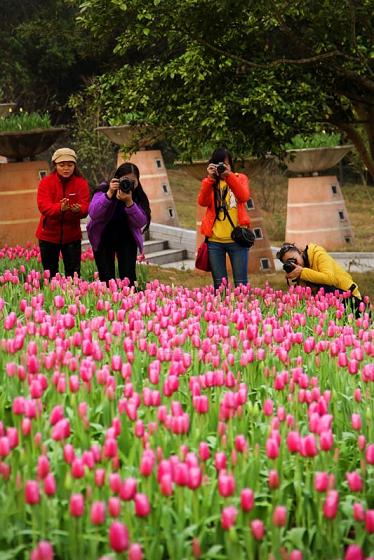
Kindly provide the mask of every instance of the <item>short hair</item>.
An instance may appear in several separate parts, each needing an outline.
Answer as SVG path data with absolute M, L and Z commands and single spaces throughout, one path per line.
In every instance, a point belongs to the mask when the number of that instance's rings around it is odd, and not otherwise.
M 285 242 L 280 249 L 276 254 L 276 259 L 277 257 L 281 262 L 285 254 L 286 253 L 289 251 L 297 251 L 300 255 L 300 251 L 298 247 L 293 243 Z

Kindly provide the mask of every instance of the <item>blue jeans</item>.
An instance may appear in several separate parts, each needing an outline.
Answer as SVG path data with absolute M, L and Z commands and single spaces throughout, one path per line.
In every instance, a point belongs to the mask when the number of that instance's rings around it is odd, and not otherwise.
M 234 286 L 247 285 L 248 281 L 248 259 L 249 249 L 236 243 L 223 243 L 208 241 L 208 250 L 209 260 L 212 271 L 212 275 L 215 289 L 218 289 L 222 283 L 224 278 L 227 282 L 228 274 L 227 276 L 226 255 L 228 255 L 230 259 L 234 280 Z

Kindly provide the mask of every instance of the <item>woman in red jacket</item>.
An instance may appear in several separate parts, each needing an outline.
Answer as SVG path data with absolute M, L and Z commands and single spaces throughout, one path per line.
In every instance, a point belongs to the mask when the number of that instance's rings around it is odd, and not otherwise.
M 202 180 L 201 188 L 198 197 L 198 205 L 208 208 L 203 218 L 200 230 L 203 235 L 207 238 L 209 261 L 212 271 L 214 286 L 217 289 L 227 277 L 226 255 L 229 256 L 233 273 L 235 286 L 248 284 L 248 259 L 249 249 L 240 245 L 232 240 L 231 235 L 234 226 L 249 226 L 249 219 L 245 204 L 250 199 L 249 180 L 244 174 L 234 173 L 232 157 L 229 151 L 224 148 L 218 148 L 213 153 L 207 168 L 208 176 Z M 228 215 L 230 216 L 231 224 Z
M 43 270 L 49 270 L 51 277 L 55 276 L 58 271 L 60 251 L 62 254 L 66 277 L 73 277 L 75 272 L 80 276 L 81 248 L 81 235 L 80 220 L 87 216 L 89 203 L 89 187 L 87 182 L 81 175 L 76 165 L 77 159 L 75 151 L 68 148 L 60 148 L 53 153 L 52 160 L 54 170 L 47 176 L 42 179 L 38 187 L 37 202 L 41 217 L 36 233 L 39 243 Z

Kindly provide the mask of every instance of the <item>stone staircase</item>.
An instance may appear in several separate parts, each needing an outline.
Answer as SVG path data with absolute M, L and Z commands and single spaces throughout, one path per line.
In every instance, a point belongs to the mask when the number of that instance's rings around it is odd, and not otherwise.
M 145 234 L 144 251 L 147 263 L 167 268 L 190 269 L 194 269 L 194 261 L 189 251 L 185 248 L 181 246 L 172 248 L 168 239 L 158 238 L 152 231 Z M 82 235 L 82 250 L 89 248 L 90 244 L 87 235 L 86 226 L 86 222 L 82 221 L 81 225 Z

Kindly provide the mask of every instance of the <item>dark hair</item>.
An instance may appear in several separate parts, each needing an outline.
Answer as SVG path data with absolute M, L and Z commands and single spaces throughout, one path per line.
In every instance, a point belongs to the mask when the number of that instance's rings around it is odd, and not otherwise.
M 276 254 L 276 258 L 282 261 L 283 258 L 285 254 L 289 251 L 296 251 L 297 253 L 302 254 L 302 253 L 298 247 L 293 243 L 285 242 L 280 249 Z
M 212 155 L 208 163 L 212 163 L 217 164 L 226 160 L 226 158 L 229 162 L 232 172 L 234 169 L 234 165 L 231 153 L 230 154 L 229 150 L 223 147 L 219 147 L 213 151 Z
M 131 173 L 135 175 L 138 181 L 138 185 L 133 194 L 133 200 L 142 208 L 146 215 L 147 219 L 147 224 L 143 229 L 143 233 L 149 229 L 151 218 L 151 211 L 150 207 L 149 200 L 140 182 L 140 173 L 138 167 L 134 164 L 130 162 L 125 162 L 119 166 L 114 175 L 114 177 L 118 179 L 122 177 Z

